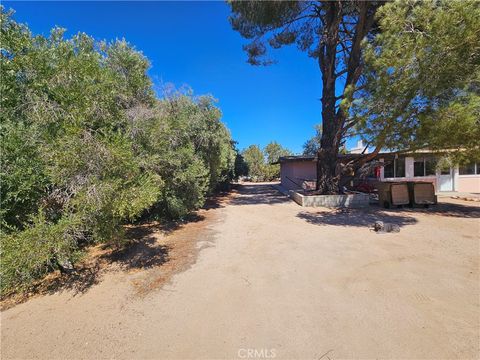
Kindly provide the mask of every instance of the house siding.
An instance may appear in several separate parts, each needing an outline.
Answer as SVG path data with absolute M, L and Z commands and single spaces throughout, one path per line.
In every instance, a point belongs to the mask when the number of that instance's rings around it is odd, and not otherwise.
M 289 190 L 294 190 L 303 188 L 300 185 L 304 179 L 312 180 L 316 179 L 316 163 L 313 161 L 293 161 L 281 163 L 281 182 L 283 187 Z
M 436 175 L 424 176 L 414 176 L 414 163 L 415 159 L 412 155 L 405 158 L 405 177 L 400 177 L 388 178 L 384 177 L 384 168 L 380 167 L 380 181 L 392 181 L 401 182 L 405 181 L 426 182 L 432 183 L 436 192 L 441 191 L 441 186 L 444 191 L 452 191 L 469 193 L 480 193 L 480 175 L 460 175 L 458 166 L 451 168 L 452 180 L 452 185 L 451 190 L 445 189 L 445 184 L 441 185 L 445 179 L 440 180 L 440 174 L 438 171 Z M 281 162 L 281 182 L 283 187 L 289 190 L 297 190 L 303 187 L 314 187 L 317 174 L 316 161 L 300 160 L 292 160 Z M 379 160 L 384 162 L 384 158 L 380 157 Z

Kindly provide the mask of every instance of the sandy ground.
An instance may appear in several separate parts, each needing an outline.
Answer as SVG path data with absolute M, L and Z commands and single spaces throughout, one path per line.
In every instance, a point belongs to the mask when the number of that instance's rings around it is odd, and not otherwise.
M 352 210 L 348 212 L 301 208 L 266 185 L 244 185 L 230 201 L 210 210 L 205 220 L 190 224 L 168 236 L 186 236 L 202 248 L 195 263 L 185 271 L 179 272 L 163 287 L 148 287 L 150 291 L 138 293 L 138 283 L 147 283 L 160 274 L 167 261 L 145 269 L 110 271 L 82 292 L 66 290 L 35 298 L 2 312 L 1 358 L 123 358 L 127 359 L 248 358 L 330 359 L 345 358 L 479 358 L 480 320 L 479 260 L 480 208 L 478 203 L 450 200 L 429 210 Z M 401 225 L 401 233 L 379 235 L 369 230 L 368 225 L 378 218 Z

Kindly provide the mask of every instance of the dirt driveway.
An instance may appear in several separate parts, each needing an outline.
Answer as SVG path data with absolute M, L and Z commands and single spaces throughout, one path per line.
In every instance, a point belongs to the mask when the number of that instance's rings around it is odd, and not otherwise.
M 374 358 L 479 358 L 479 350 L 479 258 L 480 210 L 478 203 L 454 202 L 428 210 L 353 210 L 349 212 L 337 212 L 324 209 L 305 209 L 286 199 L 268 185 L 244 185 L 229 202 L 209 210 L 214 216 L 209 217 L 205 227 L 197 232 L 197 246 L 202 247 L 197 260 L 188 270 L 176 274 L 167 285 L 139 297 L 133 290 L 135 282 L 148 271 L 114 271 L 106 273 L 100 282 L 81 294 L 66 291 L 36 298 L 2 312 L 1 358 L 148 358 L 153 359 L 222 358 L 296 358 L 301 359 Z M 401 233 L 377 235 L 367 228 L 377 218 L 401 225 Z

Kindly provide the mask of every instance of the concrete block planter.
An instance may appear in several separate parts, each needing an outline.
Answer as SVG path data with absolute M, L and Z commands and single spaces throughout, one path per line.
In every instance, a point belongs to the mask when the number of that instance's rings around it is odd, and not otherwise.
M 291 198 L 300 205 L 304 207 L 328 207 L 332 208 L 347 207 L 352 208 L 365 207 L 369 206 L 369 194 L 359 194 L 337 195 L 304 195 L 294 190 L 290 190 L 289 193 L 290 198 Z

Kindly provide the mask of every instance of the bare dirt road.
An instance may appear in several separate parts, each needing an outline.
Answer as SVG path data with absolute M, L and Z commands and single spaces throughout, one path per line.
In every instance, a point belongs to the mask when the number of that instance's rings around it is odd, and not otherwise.
M 165 286 L 138 293 L 138 283 L 146 283 L 163 271 L 160 263 L 149 269 L 113 271 L 103 274 L 100 280 L 82 293 L 63 291 L 35 298 L 2 312 L 1 359 L 19 358 L 68 359 L 84 358 L 165 359 L 283 358 L 296 359 L 379 358 L 479 358 L 480 318 L 479 261 L 480 210 L 478 203 L 456 202 L 427 210 L 354 210 L 347 212 L 302 208 L 286 199 L 267 185 L 244 185 L 230 201 L 210 210 L 204 225 L 193 224 L 194 238 L 201 250 L 195 263 L 185 271 L 179 272 Z M 369 230 L 368 225 L 379 218 L 401 226 L 401 233 L 378 235 Z

